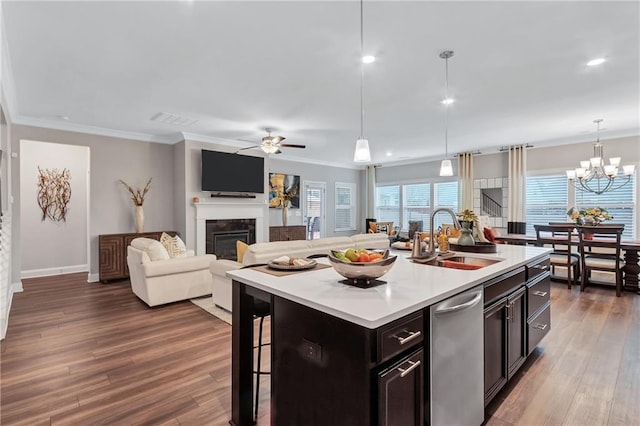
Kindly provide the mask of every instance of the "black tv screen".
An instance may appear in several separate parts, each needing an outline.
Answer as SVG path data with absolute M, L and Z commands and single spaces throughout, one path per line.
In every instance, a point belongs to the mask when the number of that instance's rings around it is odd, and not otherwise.
M 265 189 L 264 158 L 237 154 L 206 150 L 202 149 L 202 191 L 227 192 L 256 193 L 264 193 Z

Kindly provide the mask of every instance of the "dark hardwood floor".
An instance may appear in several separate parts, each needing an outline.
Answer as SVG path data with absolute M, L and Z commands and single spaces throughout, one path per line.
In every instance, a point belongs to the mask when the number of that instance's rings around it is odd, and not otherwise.
M 23 280 L 24 292 L 14 296 L 7 335 L 1 346 L 1 425 L 90 425 L 98 424 L 121 425 L 145 424 L 162 425 L 225 425 L 230 417 L 231 327 L 187 301 L 150 309 L 135 297 L 126 281 L 104 285 L 85 283 L 86 273 Z M 591 287 L 582 295 L 578 289 L 568 290 L 563 283 L 552 283 L 552 330 L 517 376 L 487 409 L 487 425 L 536 425 L 541 424 L 594 425 L 640 425 L 640 296 L 628 293 L 617 299 L 612 289 Z M 268 390 L 269 382 L 267 377 L 262 384 L 259 425 L 269 424 Z

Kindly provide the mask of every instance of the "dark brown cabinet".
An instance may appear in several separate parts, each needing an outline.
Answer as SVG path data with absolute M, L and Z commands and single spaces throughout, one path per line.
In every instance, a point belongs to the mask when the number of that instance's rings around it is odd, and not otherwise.
M 269 228 L 269 238 L 270 242 L 277 241 L 300 240 L 306 240 L 306 226 L 302 225 L 298 225 L 294 226 L 275 226 Z
M 277 379 L 272 384 L 272 425 L 348 425 L 353 426 L 390 425 L 424 425 L 425 387 L 424 331 L 424 316 L 421 310 L 377 329 L 368 329 L 274 295 L 272 299 L 272 330 L 274 363 L 272 373 Z
M 112 280 L 124 279 L 129 277 L 129 272 L 127 264 L 127 248 L 133 239 L 141 237 L 150 238 L 159 240 L 162 234 L 162 230 L 158 232 L 132 233 L 114 234 L 107 234 L 99 235 L 99 280 L 103 283 Z M 174 236 L 178 234 L 174 231 L 164 231 L 168 234 Z
M 424 404 L 423 400 L 424 376 L 425 375 L 423 349 L 421 349 L 399 361 L 389 368 L 378 374 L 378 424 L 382 426 L 424 425 Z
M 515 374 L 524 363 L 527 357 L 548 331 L 550 326 L 550 314 L 549 259 L 545 258 L 513 273 L 493 280 L 485 284 L 484 336 L 485 378 L 485 407 Z

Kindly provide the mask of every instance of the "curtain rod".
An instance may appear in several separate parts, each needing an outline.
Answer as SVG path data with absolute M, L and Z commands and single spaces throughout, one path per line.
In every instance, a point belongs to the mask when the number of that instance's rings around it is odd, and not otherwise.
M 503 146 L 498 150 L 501 152 L 509 151 L 510 149 L 515 148 L 522 146 L 523 145 L 513 145 L 511 146 Z M 531 148 L 534 146 L 531 144 L 527 143 L 525 146 L 525 148 Z

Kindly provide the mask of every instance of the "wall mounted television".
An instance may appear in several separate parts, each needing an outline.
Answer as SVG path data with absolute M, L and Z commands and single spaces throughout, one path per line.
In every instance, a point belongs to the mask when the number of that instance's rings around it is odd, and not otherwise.
M 202 167 L 201 179 L 202 187 L 202 191 L 208 191 L 226 193 L 249 193 L 256 194 L 265 192 L 264 158 L 237 154 L 206 150 L 203 149 L 201 157 Z

